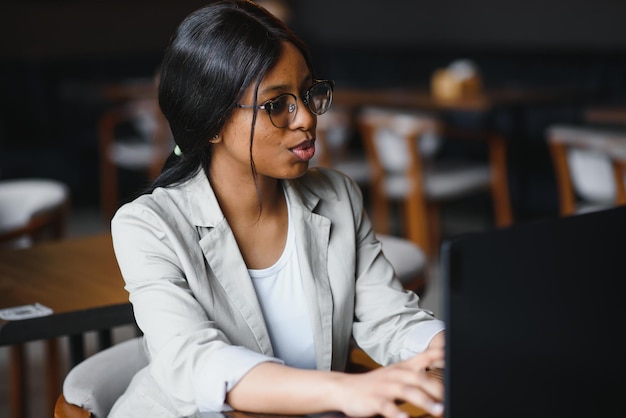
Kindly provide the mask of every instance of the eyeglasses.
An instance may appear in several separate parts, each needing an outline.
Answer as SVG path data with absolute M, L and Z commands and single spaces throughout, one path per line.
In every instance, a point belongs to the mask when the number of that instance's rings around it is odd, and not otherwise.
M 297 98 L 294 94 L 288 93 L 284 93 L 258 106 L 238 104 L 238 108 L 257 108 L 266 111 L 273 125 L 278 128 L 285 128 L 294 120 L 298 109 Z M 302 102 L 306 105 L 310 112 L 316 115 L 322 115 L 328 110 L 332 102 L 332 97 L 334 85 L 334 81 L 330 80 L 316 80 L 305 92 L 301 98 Z

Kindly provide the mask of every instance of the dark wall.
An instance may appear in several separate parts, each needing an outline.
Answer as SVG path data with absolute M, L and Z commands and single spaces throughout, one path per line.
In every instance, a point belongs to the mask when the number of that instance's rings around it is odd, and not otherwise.
M 320 0 L 316 1 L 292 1 L 297 13 L 294 19 L 302 31 L 302 35 L 324 44 L 383 46 L 394 45 L 432 47 L 466 47 L 563 49 L 626 49 L 626 2 L 619 0 L 438 0 L 434 1 L 414 0 L 363 1 L 357 0 Z
M 603 90 L 608 99 L 621 101 L 626 95 L 626 0 L 439 0 L 435 1 L 409 0 L 366 1 L 360 0 L 286 0 L 292 11 L 290 24 L 311 46 L 319 72 L 343 85 L 427 85 L 433 70 L 457 58 L 469 58 L 476 61 L 487 86 L 554 84 L 578 85 Z M 109 104 L 89 87 L 136 77 L 151 77 L 159 62 L 170 35 L 186 14 L 209 2 L 190 0 L 46 0 L 4 0 L 0 5 L 0 178 L 40 175 L 62 179 L 71 185 L 77 204 L 97 202 L 98 158 L 95 128 L 97 118 Z M 550 122 L 575 120 L 579 112 L 571 107 L 548 109 L 530 109 L 525 116 L 536 143 L 541 145 L 543 128 Z M 544 171 L 547 164 L 545 152 L 541 157 Z

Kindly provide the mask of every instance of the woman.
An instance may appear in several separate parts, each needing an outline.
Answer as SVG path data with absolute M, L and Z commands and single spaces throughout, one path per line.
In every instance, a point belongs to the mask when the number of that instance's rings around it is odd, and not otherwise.
M 151 361 L 149 366 L 138 373 L 110 416 L 191 416 L 203 411 L 241 410 L 270 413 L 294 414 L 340 411 L 352 416 L 403 417 L 395 401 L 408 401 L 437 415 L 442 414 L 443 385 L 425 374 L 425 368 L 443 364 L 443 323 L 418 306 L 417 295 L 404 291 L 384 256 L 365 213 L 359 188 L 349 178 L 335 171 L 307 168 L 315 150 L 316 116 L 326 111 L 332 99 L 332 82 L 316 80 L 307 49 L 286 26 L 253 2 L 234 0 L 214 3 L 191 14 L 181 23 L 165 55 L 160 74 L 159 103 L 170 124 L 177 146 L 176 155 L 149 192 L 119 209 L 111 224 L 115 251 Z M 388 366 L 360 375 L 344 373 L 352 337 L 375 361 Z

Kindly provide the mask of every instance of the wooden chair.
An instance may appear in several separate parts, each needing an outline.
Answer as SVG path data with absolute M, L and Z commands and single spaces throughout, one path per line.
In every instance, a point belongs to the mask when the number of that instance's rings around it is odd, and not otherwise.
M 0 181 L 0 251 L 12 251 L 34 245 L 45 240 L 58 240 L 63 238 L 70 207 L 70 196 L 68 186 L 53 179 L 26 179 L 4 180 Z M 27 408 L 26 389 L 26 360 L 25 345 L 17 344 L 9 347 L 9 382 L 11 416 L 17 418 L 25 417 Z M 46 367 L 48 406 L 52 408 L 60 386 L 59 357 L 58 341 L 55 339 L 45 340 Z
M 100 117 L 97 128 L 99 144 L 100 160 L 100 187 L 101 203 L 105 221 L 108 225 L 121 201 L 118 172 L 120 168 L 146 174 L 146 183 L 155 179 L 160 173 L 165 161 L 174 148 L 172 136 L 167 122 L 159 108 L 155 93 L 154 97 L 142 97 L 135 99 L 129 98 L 126 102 L 117 105 L 107 111 Z
M 142 337 L 137 337 L 115 345 L 91 356 L 72 369 L 65 379 L 63 391 L 58 397 L 54 409 L 54 418 L 97 418 L 106 417 L 114 403 L 126 390 L 134 374 L 149 364 L 144 350 Z M 361 373 L 373 370 L 381 366 L 374 361 L 361 349 L 354 347 L 350 352 L 346 371 L 350 373 Z M 401 408 L 413 416 L 426 416 L 422 410 L 411 405 L 406 404 Z M 427 373 L 443 381 L 443 369 L 433 369 Z
M 314 165 L 334 168 L 348 175 L 366 191 L 370 187 L 371 171 L 366 156 L 349 149 L 349 142 L 354 130 L 351 112 L 339 106 L 329 108 L 328 112 L 318 117 L 316 137 L 316 156 L 312 164 Z M 427 277 L 426 258 L 422 249 L 411 241 L 387 234 L 378 234 L 378 238 L 383 245 L 383 250 L 386 256 L 394 267 L 395 272 L 405 288 L 421 294 L 425 291 Z
M 626 204 L 626 189 L 624 185 L 624 177 L 626 173 L 626 131 L 619 131 L 570 125 L 553 125 L 547 129 L 547 139 L 553 162 L 559 199 L 559 207 L 560 215 L 565 216 L 608 208 L 614 206 Z
M 143 346 L 143 337 L 140 336 L 121 342 L 94 354 L 87 358 L 70 370 L 63 383 L 63 392 L 58 396 L 54 410 L 54 417 L 107 417 L 115 401 L 121 396 L 128 386 L 132 378 L 138 371 L 147 366 L 149 361 Z
M 428 273 L 426 256 L 424 252 L 418 245 L 411 241 L 404 238 L 386 234 L 377 234 L 377 237 L 382 244 L 383 252 L 393 267 L 396 275 L 405 289 L 410 290 L 421 296 L 423 296 L 426 289 Z
M 371 176 L 371 171 L 365 155 L 357 150 L 350 149 L 350 142 L 355 130 L 353 124 L 352 115 L 348 109 L 333 105 L 325 114 L 318 116 L 317 120 L 316 139 L 316 153 L 312 165 L 331 167 L 343 172 L 355 180 L 358 184 L 364 188 L 369 187 Z
M 423 249 L 428 258 L 436 258 L 440 241 L 440 229 L 439 208 L 440 204 L 480 193 L 491 192 L 496 226 L 511 225 L 513 219 L 508 190 L 506 155 L 506 141 L 501 135 L 494 133 L 472 133 L 460 131 L 456 132 L 444 126 L 434 117 L 430 115 L 402 110 L 372 107 L 364 109 L 358 117 L 359 129 L 372 171 L 371 195 L 374 226 L 379 233 L 388 233 L 391 228 L 391 210 L 394 203 L 400 204 L 405 236 Z M 488 148 L 489 162 L 475 162 L 458 159 L 448 160 L 437 158 L 444 137 L 453 136 L 467 140 L 477 140 L 485 143 Z

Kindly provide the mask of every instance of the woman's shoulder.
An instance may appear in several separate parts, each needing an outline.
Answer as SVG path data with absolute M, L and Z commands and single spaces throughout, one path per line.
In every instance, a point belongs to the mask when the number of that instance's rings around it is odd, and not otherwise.
M 134 199 L 122 205 L 117 212 L 133 212 L 149 210 L 158 212 L 167 209 L 163 206 L 168 206 L 173 201 L 177 200 L 176 196 L 178 192 L 177 188 L 164 188 L 160 187 L 149 192 L 138 196 Z
M 137 197 L 133 200 L 122 205 L 117 211 L 113 219 L 113 223 L 122 221 L 126 222 L 133 219 L 141 219 L 142 222 L 161 223 L 186 223 L 190 220 L 188 218 L 193 212 L 190 207 L 186 185 L 181 185 L 170 187 L 158 187 L 148 193 L 143 194 Z

